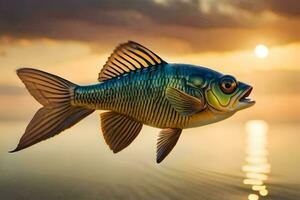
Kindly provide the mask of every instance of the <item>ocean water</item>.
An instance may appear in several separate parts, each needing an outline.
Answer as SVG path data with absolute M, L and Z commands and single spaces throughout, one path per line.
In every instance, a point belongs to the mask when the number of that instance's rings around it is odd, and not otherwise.
M 160 164 L 155 163 L 156 141 L 159 129 L 144 126 L 140 134 L 132 144 L 124 150 L 117 154 L 113 154 L 105 143 L 100 130 L 99 115 L 93 114 L 70 129 L 55 137 L 31 147 L 23 151 L 11 154 L 7 152 L 15 147 L 28 122 L 24 120 L 4 120 L 0 122 L 0 199 L 70 199 L 74 200 L 86 199 L 172 199 L 253 200 L 300 200 L 300 150 L 299 146 L 300 136 L 300 124 L 291 122 L 272 122 L 260 119 L 237 120 L 238 116 L 212 125 L 192 129 L 184 130 L 176 146 L 167 158 Z

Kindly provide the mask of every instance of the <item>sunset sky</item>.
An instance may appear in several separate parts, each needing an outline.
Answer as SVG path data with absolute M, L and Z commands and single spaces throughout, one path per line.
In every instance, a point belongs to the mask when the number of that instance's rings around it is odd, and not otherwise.
M 266 105 L 259 104 L 263 102 L 269 105 L 280 107 L 283 112 L 295 112 L 289 117 L 294 118 L 299 110 L 290 109 L 291 105 L 299 101 L 299 80 L 300 70 L 299 63 L 300 41 L 300 4 L 293 0 L 250 0 L 143 0 L 118 0 L 114 1 L 94 0 L 79 1 L 63 0 L 42 1 L 34 0 L 0 0 L 0 64 L 1 68 L 0 79 L 0 103 L 1 107 L 0 118 L 5 119 L 9 110 L 16 110 L 10 115 L 18 115 L 17 110 L 12 102 L 26 106 L 39 105 L 30 98 L 23 100 L 27 94 L 22 85 L 15 74 L 16 69 L 22 67 L 33 67 L 59 75 L 74 82 L 86 84 L 96 82 L 98 73 L 113 49 L 120 43 L 131 40 L 141 43 L 155 52 L 168 62 L 185 63 L 207 66 L 225 73 L 235 75 L 239 79 L 254 85 L 254 95 L 261 96 L 267 96 L 258 101 L 258 111 Z M 270 54 L 265 58 L 261 59 L 254 55 L 253 50 L 259 43 L 267 46 Z
M 300 1 L 294 0 L 0 0 L 0 199 L 73 199 L 181 199 L 222 199 L 226 198 L 234 200 L 246 199 L 250 200 L 279 199 L 300 199 L 299 149 L 300 107 Z M 129 39 L 146 46 L 167 62 L 200 65 L 234 76 L 239 80 L 254 87 L 250 97 L 256 100 L 256 104 L 251 108 L 242 110 L 226 120 L 206 126 L 183 130 L 182 136 L 166 160 L 158 166 L 155 161 L 156 146 L 159 129 L 143 125 L 141 133 L 131 145 L 118 154 L 113 154 L 105 143 L 100 126 L 99 110 L 71 128 L 52 138 L 17 153 L 7 153 L 15 148 L 27 125 L 41 105 L 30 95 L 16 74 L 17 69 L 23 67 L 31 67 L 60 76 L 77 84 L 97 84 L 98 74 L 115 47 Z M 254 168 L 259 170 L 267 165 L 267 172 L 257 174 L 264 177 L 264 195 L 260 195 L 247 182 Z M 230 198 L 236 191 L 244 193 L 240 197 Z M 294 192 L 291 186 L 298 192 L 298 197 L 288 194 Z M 201 169 L 219 173 L 213 176 Z M 230 175 L 230 179 L 223 177 L 222 173 Z M 236 185 L 231 184 L 231 179 L 235 179 Z M 252 163 L 259 157 L 261 162 Z

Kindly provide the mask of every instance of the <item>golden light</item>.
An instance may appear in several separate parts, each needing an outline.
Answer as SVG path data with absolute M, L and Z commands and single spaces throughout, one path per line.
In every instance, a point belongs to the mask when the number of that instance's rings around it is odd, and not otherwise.
M 268 47 L 262 44 L 260 44 L 256 46 L 254 50 L 254 53 L 256 57 L 261 58 L 266 58 L 268 56 L 269 52 L 269 51 Z
M 259 200 L 259 196 L 255 194 L 251 194 L 248 196 L 248 200 Z
M 243 180 L 243 184 L 251 186 L 252 192 L 248 195 L 248 200 L 259 200 L 259 196 L 268 196 L 268 191 L 265 182 L 268 178 L 268 174 L 270 173 L 270 165 L 267 158 L 268 153 L 267 146 L 267 139 L 268 125 L 266 121 L 260 120 L 249 120 L 245 125 L 248 137 L 247 136 L 246 163 L 242 168 L 246 175 L 245 179 Z

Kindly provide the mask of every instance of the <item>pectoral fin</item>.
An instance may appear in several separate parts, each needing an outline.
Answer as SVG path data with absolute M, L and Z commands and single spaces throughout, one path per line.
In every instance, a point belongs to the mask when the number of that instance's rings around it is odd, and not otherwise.
M 101 126 L 105 141 L 113 152 L 116 153 L 122 150 L 132 143 L 132 142 L 137 136 L 138 135 L 142 128 L 142 123 L 133 120 L 121 114 L 114 112 L 104 112 L 106 113 L 101 113 L 100 118 L 101 116 Z
M 168 87 L 166 90 L 166 95 L 168 100 L 174 109 L 178 112 L 183 115 L 191 115 L 204 109 L 205 103 L 204 105 L 204 101 L 188 94 L 178 89 L 172 87 Z
M 176 144 L 179 138 L 182 131 L 182 129 L 174 128 L 168 128 L 161 130 L 157 143 L 157 157 L 156 162 L 159 163 L 169 154 Z

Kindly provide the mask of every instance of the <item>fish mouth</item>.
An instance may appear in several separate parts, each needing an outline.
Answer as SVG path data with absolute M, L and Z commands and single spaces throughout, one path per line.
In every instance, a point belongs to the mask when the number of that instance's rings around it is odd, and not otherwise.
M 242 93 L 240 98 L 239 101 L 238 108 L 239 110 L 247 108 L 253 106 L 255 104 L 255 100 L 251 99 L 249 96 L 251 93 L 253 89 L 253 87 L 249 86 L 248 87 L 243 93 Z

